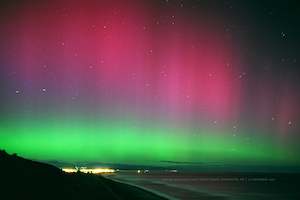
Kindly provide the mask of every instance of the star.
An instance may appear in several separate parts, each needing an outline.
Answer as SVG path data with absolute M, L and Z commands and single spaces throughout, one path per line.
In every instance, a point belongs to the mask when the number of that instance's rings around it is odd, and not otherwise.
M 15 91 L 16 94 L 20 94 L 20 91 L 18 90 Z
M 281 33 L 281 37 L 284 39 L 286 39 L 287 35 L 286 33 L 282 32 Z
M 46 92 L 46 88 L 42 88 L 42 90 L 41 88 L 42 92 Z
M 246 74 L 246 72 L 242 72 L 239 76 L 239 79 L 243 78 Z

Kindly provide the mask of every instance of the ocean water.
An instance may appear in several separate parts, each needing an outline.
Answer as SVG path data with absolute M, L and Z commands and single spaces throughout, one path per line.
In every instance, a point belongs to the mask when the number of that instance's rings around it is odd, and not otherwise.
M 121 182 L 137 186 L 170 199 L 188 199 L 219 200 L 223 199 L 234 200 L 300 200 L 300 192 L 299 185 L 300 178 L 299 174 L 287 173 L 207 173 L 158 171 L 150 171 L 137 173 L 137 171 L 121 171 L 119 172 L 108 176 L 108 178 Z

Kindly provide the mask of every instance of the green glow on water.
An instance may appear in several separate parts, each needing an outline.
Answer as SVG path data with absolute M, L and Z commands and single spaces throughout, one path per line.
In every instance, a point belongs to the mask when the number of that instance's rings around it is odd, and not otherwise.
M 264 164 L 289 163 L 299 163 L 298 157 L 288 148 L 277 145 L 274 141 L 265 139 L 261 137 L 254 137 L 249 140 L 238 136 L 234 137 L 229 133 L 221 133 L 218 131 L 207 130 L 195 131 L 182 128 L 173 128 L 147 123 L 134 124 L 129 121 L 110 121 L 100 120 L 96 123 L 85 120 L 45 120 L 41 119 L 36 121 L 30 120 L 24 120 L 18 123 L 8 122 L 1 123 L 0 130 L 0 148 L 5 149 L 11 153 L 15 152 L 28 158 L 45 160 L 50 159 L 66 161 L 91 161 L 108 162 L 127 163 L 160 164 L 160 161 L 218 162 L 227 163 L 241 163 L 248 162 Z

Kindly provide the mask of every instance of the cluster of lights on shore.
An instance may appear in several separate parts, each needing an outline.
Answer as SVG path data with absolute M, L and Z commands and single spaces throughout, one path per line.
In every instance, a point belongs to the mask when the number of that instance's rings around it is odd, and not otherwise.
M 72 173 L 80 171 L 80 172 L 87 173 L 97 174 L 104 173 L 115 173 L 117 170 L 109 168 L 93 168 L 79 167 L 81 168 L 75 167 L 77 168 L 62 168 L 62 171 L 69 173 Z
M 114 170 L 116 169 L 106 168 L 94 168 L 80 167 L 77 167 L 73 168 L 62 168 L 62 172 L 63 171 L 67 173 L 74 173 L 79 171 L 80 172 L 84 173 L 101 174 L 110 173 L 114 173 L 119 171 L 119 169 Z M 149 170 L 143 170 L 139 169 L 135 171 L 139 174 L 149 173 L 151 171 Z M 172 173 L 176 173 L 179 171 L 175 169 L 171 170 L 167 170 L 167 171 Z

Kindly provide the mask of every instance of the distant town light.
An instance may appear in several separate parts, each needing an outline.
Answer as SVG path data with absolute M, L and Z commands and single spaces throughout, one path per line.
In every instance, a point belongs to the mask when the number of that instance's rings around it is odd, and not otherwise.
M 71 173 L 79 171 L 85 173 L 91 173 L 95 174 L 104 173 L 114 173 L 115 171 L 114 169 L 108 168 L 89 168 L 83 167 L 81 168 L 76 169 L 74 168 L 62 168 L 63 171 L 69 173 Z
M 77 169 L 73 168 L 62 168 L 63 171 L 69 173 L 77 172 Z

